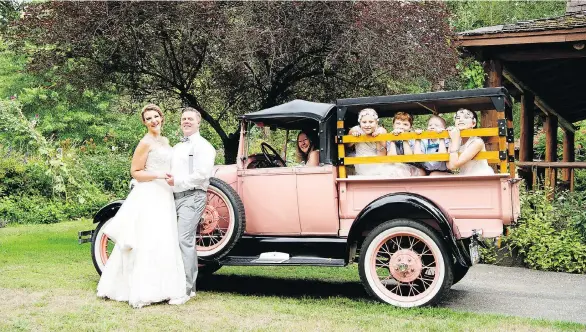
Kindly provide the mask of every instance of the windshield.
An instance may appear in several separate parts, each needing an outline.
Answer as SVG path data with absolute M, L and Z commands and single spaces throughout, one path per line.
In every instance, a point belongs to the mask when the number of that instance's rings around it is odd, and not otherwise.
M 245 151 L 248 159 L 264 159 L 263 150 L 261 144 L 265 143 L 272 147 L 278 155 L 286 161 L 286 167 L 299 165 L 296 156 L 296 138 L 299 130 L 286 130 L 278 128 L 272 130 L 268 127 L 263 126 L 261 127 L 253 123 L 248 124 L 247 137 L 247 151 Z M 273 151 L 269 148 L 265 148 L 266 152 L 273 155 Z M 264 166 L 261 164 L 254 168 L 260 168 Z

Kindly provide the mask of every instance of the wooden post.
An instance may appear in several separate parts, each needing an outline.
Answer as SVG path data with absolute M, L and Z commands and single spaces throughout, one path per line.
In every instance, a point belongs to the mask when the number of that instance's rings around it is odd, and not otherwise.
M 503 70 L 502 63 L 498 60 L 491 60 L 485 65 L 485 70 L 487 73 L 487 80 L 485 84 L 488 87 L 498 87 L 502 86 L 503 82 Z M 497 120 L 498 118 L 496 110 L 489 110 L 485 111 L 481 111 L 480 128 L 492 128 L 497 127 Z M 486 143 L 486 147 L 487 151 L 494 151 L 498 150 L 498 143 Z
M 532 93 L 525 91 L 521 98 L 520 121 L 520 140 L 519 161 L 533 161 L 533 151 L 534 129 L 534 96 Z M 527 189 L 532 189 L 533 185 L 533 173 L 530 169 L 526 169 L 524 178 L 525 178 Z
M 558 118 L 550 114 L 549 113 L 546 117 L 544 124 L 544 130 L 546 138 L 545 155 L 545 161 L 556 161 L 557 157 L 557 138 Z M 553 198 L 553 190 L 555 190 L 557 169 L 555 168 L 547 168 L 545 171 L 545 186 L 546 190 L 551 189 L 549 196 L 550 199 Z
M 575 137 L 574 133 L 568 130 L 564 129 L 563 152 L 563 161 L 568 162 L 575 162 Z M 574 169 L 572 168 L 562 169 L 562 177 L 563 181 L 569 182 L 569 187 L 570 191 L 574 191 Z
M 345 156 L 345 147 L 343 143 L 341 142 L 336 138 L 336 142 L 338 145 L 338 158 L 343 159 Z M 346 166 L 344 165 L 338 165 L 338 177 L 341 178 L 345 178 L 347 177 L 347 173 Z M 344 127 L 344 121 L 342 120 L 338 120 L 337 123 L 337 129 L 343 129 Z

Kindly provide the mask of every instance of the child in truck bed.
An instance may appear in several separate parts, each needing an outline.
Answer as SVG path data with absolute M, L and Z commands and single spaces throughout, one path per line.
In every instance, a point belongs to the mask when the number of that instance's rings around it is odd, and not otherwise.
M 447 153 L 447 147 L 449 143 L 449 140 L 442 138 L 437 139 L 423 139 L 415 141 L 414 154 L 424 154 Z M 445 161 L 428 161 L 420 164 L 426 173 L 426 174 L 431 176 L 444 175 L 448 175 L 450 174 Z M 427 128 L 428 131 L 435 131 L 439 133 L 446 130 L 446 121 L 441 117 L 433 114 L 428 121 Z M 419 134 L 419 133 L 423 132 L 419 129 L 414 131 Z
M 355 165 L 355 170 L 357 175 L 376 176 L 380 176 L 396 178 L 408 177 L 411 175 L 408 169 L 402 164 L 378 164 L 359 164 Z M 378 125 L 378 115 L 374 109 L 367 108 L 360 111 L 358 118 L 359 125 L 351 128 L 349 134 L 354 136 L 369 135 L 374 137 L 379 134 L 386 133 L 385 129 Z M 354 144 L 356 157 L 383 156 L 387 154 L 385 141 L 381 142 L 363 142 Z

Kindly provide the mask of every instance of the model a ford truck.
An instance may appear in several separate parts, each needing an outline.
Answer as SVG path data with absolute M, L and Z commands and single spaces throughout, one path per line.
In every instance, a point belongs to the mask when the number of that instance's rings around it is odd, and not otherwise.
M 504 227 L 516 221 L 519 215 L 518 179 L 514 178 L 512 115 L 510 99 L 505 88 L 482 89 L 390 96 L 338 99 L 334 105 L 297 100 L 242 116 L 237 164 L 217 166 L 208 191 L 208 203 L 198 228 L 196 241 L 200 264 L 200 274 L 212 273 L 223 266 L 235 265 L 258 266 L 276 265 L 344 266 L 357 262 L 361 279 L 368 293 L 379 300 L 400 307 L 413 307 L 435 303 L 479 261 L 478 240 L 500 237 Z M 425 132 L 421 133 L 383 134 L 373 137 L 355 137 L 347 134 L 350 127 L 356 124 L 358 112 L 365 107 L 374 108 L 382 119 L 401 111 L 416 115 L 450 113 L 464 107 L 472 111 L 496 110 L 498 117 L 497 127 L 463 130 L 461 137 L 478 136 L 498 147 L 497 151 L 480 152 L 475 158 L 488 160 L 498 171 L 495 175 L 472 176 L 459 175 L 400 178 L 349 176 L 349 167 L 354 164 L 426 161 L 432 155 L 412 155 L 373 157 L 346 157 L 348 143 L 446 137 L 447 133 Z M 289 143 L 289 132 L 311 129 L 319 135 L 319 166 L 293 166 L 274 148 L 266 142 L 261 142 L 259 153 L 252 153 L 258 137 L 251 134 L 260 128 L 282 131 Z M 95 216 L 96 230 L 80 233 L 80 237 L 91 235 L 93 263 L 99 273 L 102 269 L 114 244 L 101 230 L 116 213 L 123 201 L 115 201 L 101 209 Z M 448 154 L 433 154 L 433 160 L 448 161 Z

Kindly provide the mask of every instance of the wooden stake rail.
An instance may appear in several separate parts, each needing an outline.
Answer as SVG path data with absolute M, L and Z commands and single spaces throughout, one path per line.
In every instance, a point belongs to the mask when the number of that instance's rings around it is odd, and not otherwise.
M 449 161 L 449 153 L 437 153 L 435 154 L 422 154 L 404 155 L 382 156 L 356 157 L 346 157 L 342 160 L 344 165 L 362 164 L 385 163 L 402 162 L 400 163 L 413 162 L 442 161 Z M 480 152 L 475 156 L 474 160 L 486 159 L 490 163 L 500 163 L 499 155 L 499 151 L 487 151 L 485 152 Z
M 516 165 L 520 167 L 527 168 L 569 168 L 586 169 L 586 162 L 517 162 Z
M 397 135 L 390 133 L 377 135 L 376 137 L 362 135 L 357 137 L 350 135 L 342 136 L 342 143 L 352 143 L 369 142 L 390 141 L 409 140 L 418 139 L 426 139 L 449 138 L 449 133 L 446 131 L 439 133 L 432 131 L 425 131 L 420 134 L 413 132 L 404 133 Z M 461 137 L 495 137 L 499 136 L 499 128 L 479 128 L 477 129 L 469 129 L 461 131 Z
M 340 175 L 341 179 L 346 177 L 345 165 L 385 163 L 391 163 L 398 162 L 402 163 L 415 162 L 440 161 L 449 161 L 449 153 L 422 154 L 402 155 L 384 156 L 350 157 L 345 156 L 345 144 L 352 143 L 377 142 L 423 139 L 449 138 L 448 132 L 444 131 L 440 133 L 433 131 L 426 131 L 419 134 L 413 132 L 403 133 L 396 135 L 390 133 L 378 135 L 375 137 L 365 135 L 357 136 L 349 135 L 337 136 Z M 476 129 L 461 130 L 461 137 L 485 137 L 485 141 L 491 141 L 498 142 L 500 151 L 484 151 L 477 154 L 474 159 L 477 160 L 485 159 L 490 163 L 495 163 L 500 165 L 501 172 L 513 171 L 515 167 L 511 167 L 511 170 L 507 170 L 508 163 L 512 163 L 513 156 L 511 155 L 507 145 L 513 145 L 507 141 L 507 131 L 503 128 L 478 128 Z M 337 125 L 338 129 L 343 129 L 343 121 L 338 121 Z

